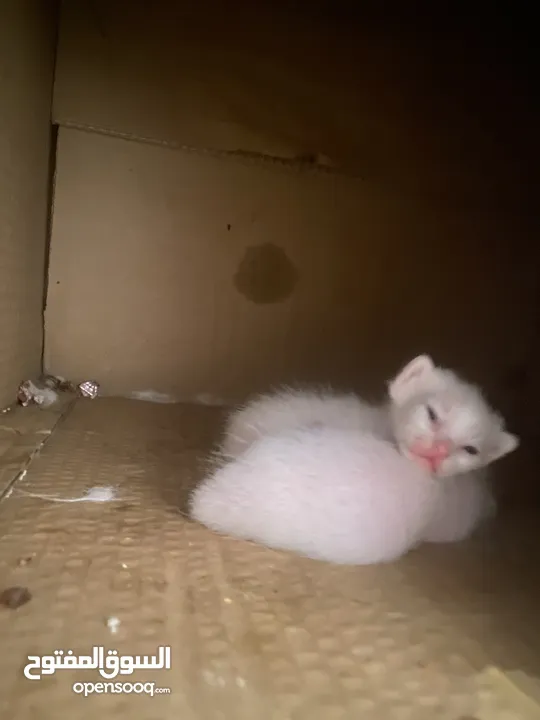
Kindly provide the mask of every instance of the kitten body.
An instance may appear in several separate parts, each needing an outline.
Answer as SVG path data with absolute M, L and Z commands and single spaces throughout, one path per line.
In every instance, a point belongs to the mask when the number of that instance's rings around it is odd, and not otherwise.
M 436 366 L 429 356 L 422 355 L 409 362 L 388 385 L 389 402 L 379 406 L 368 404 L 356 395 L 284 389 L 272 394 L 260 396 L 230 415 L 222 448 L 224 456 L 231 459 L 238 458 L 258 440 L 298 429 L 324 427 L 367 434 L 394 443 L 404 457 L 429 469 L 439 480 L 438 498 L 431 523 L 427 523 L 424 540 L 431 542 L 455 542 L 469 536 L 483 520 L 494 515 L 496 506 L 487 478 L 486 469 L 493 461 L 517 448 L 518 439 L 506 431 L 501 417 L 491 409 L 477 388 L 461 379 L 452 371 Z M 301 475 L 301 467 L 295 466 L 296 477 Z M 310 434 L 302 434 L 305 441 Z
M 486 469 L 481 469 L 468 473 L 446 478 L 438 482 L 437 492 L 430 520 L 425 529 L 422 537 L 423 541 L 431 543 L 447 543 L 460 542 L 468 537 L 485 521 L 494 517 L 496 513 L 496 502 L 489 483 Z
M 288 550 L 316 559 L 341 564 L 373 564 L 393 561 L 418 544 L 423 537 L 437 499 L 437 485 L 427 469 L 404 458 L 391 444 L 359 429 L 346 429 L 321 425 L 316 427 L 291 428 L 265 435 L 251 443 L 240 456 L 218 469 L 196 489 L 191 498 L 191 516 L 213 530 L 240 538 L 255 541 L 276 549 Z

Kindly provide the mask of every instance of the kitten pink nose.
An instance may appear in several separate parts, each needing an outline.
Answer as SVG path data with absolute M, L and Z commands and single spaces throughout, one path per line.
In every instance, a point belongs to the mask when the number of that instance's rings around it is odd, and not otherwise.
M 428 461 L 436 469 L 450 453 L 450 447 L 448 442 L 442 441 L 438 441 L 433 443 L 430 447 L 427 447 L 420 442 L 414 444 L 412 448 L 411 448 L 414 454 L 423 459 Z
M 448 443 L 442 442 L 438 442 L 433 444 L 431 448 L 426 449 L 424 452 L 424 457 L 427 457 L 435 459 L 443 459 L 448 456 L 449 452 L 449 447 Z

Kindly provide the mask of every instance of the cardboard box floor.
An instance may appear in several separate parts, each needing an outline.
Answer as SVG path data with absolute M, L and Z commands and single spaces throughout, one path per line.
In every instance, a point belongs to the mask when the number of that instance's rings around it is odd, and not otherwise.
M 489 543 L 482 536 L 460 547 L 425 548 L 392 565 L 372 568 L 343 568 L 304 559 L 214 534 L 183 516 L 187 495 L 204 470 L 203 458 L 219 435 L 223 411 L 203 406 L 163 405 L 120 399 L 72 400 L 55 411 L 17 408 L 3 415 L 0 523 L 0 573 L 4 604 L 0 609 L 0 712 L 5 718 L 129 717 L 135 720 L 195 719 L 260 720 L 359 718 L 531 719 L 539 716 L 529 679 L 539 670 L 540 635 L 536 609 L 540 563 L 529 542 L 536 530 L 533 522 L 503 523 Z M 58 649 L 89 656 L 95 646 L 118 650 L 119 655 L 157 655 L 158 646 L 170 646 L 170 670 L 142 669 L 106 681 L 97 670 L 64 668 L 31 681 L 22 674 L 29 656 L 49 656 Z M 118 498 L 106 503 L 53 501 L 80 498 L 91 486 L 115 486 Z M 135 690 L 123 694 L 103 691 L 105 682 L 131 682 Z M 140 682 L 150 694 L 134 698 Z M 526 551 L 528 572 L 523 574 L 521 560 Z

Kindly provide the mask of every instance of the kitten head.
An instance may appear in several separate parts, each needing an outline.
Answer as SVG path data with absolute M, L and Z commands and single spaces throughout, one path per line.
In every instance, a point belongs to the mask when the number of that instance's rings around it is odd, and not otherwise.
M 506 431 L 503 420 L 486 402 L 477 388 L 463 381 L 453 372 L 436 366 L 429 356 L 423 355 L 411 361 L 388 385 L 393 429 L 398 446 L 403 455 L 430 468 L 431 472 L 440 477 L 460 474 L 483 467 L 516 449 L 520 443 L 518 437 Z

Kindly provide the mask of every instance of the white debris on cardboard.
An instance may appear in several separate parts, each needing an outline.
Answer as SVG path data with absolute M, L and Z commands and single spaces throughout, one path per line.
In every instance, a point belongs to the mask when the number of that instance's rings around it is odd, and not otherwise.
M 49 375 L 44 375 L 38 381 L 28 380 L 23 381 L 19 387 L 17 398 L 18 403 L 22 406 L 26 407 L 33 404 L 43 408 L 52 407 L 60 398 L 60 394 L 66 392 L 93 399 L 99 394 L 99 384 L 94 381 L 85 381 L 77 385 L 59 376 Z
M 17 397 L 19 404 L 25 407 L 31 404 L 35 404 L 43 408 L 50 407 L 58 401 L 59 397 L 59 393 L 55 390 L 45 385 L 39 385 L 30 380 L 26 380 L 20 385 Z
M 17 488 L 17 492 L 26 496 L 53 502 L 71 503 L 82 502 L 94 502 L 99 503 L 110 502 L 119 499 L 116 495 L 116 488 L 110 486 L 98 487 L 88 488 L 83 495 L 79 497 L 62 498 L 60 497 L 33 493 Z
M 121 623 L 121 621 L 116 617 L 110 617 L 106 619 L 106 624 L 112 634 L 116 634 Z
M 133 391 L 127 396 L 131 399 L 161 404 L 175 404 L 179 401 L 174 396 L 152 390 L 144 390 L 142 391 Z
M 76 387 L 80 395 L 87 398 L 94 399 L 98 396 L 100 387 L 96 381 L 89 380 L 81 383 Z
M 207 393 L 204 393 L 193 396 L 177 396 L 156 391 L 151 390 L 139 390 L 128 393 L 126 397 L 137 400 L 148 402 L 163 404 L 176 404 L 180 403 L 191 404 L 195 404 L 218 407 L 226 407 L 232 404 L 224 399 Z

